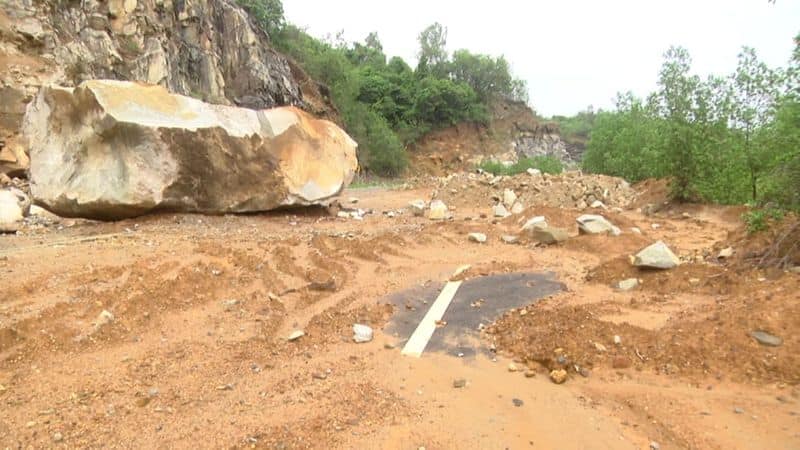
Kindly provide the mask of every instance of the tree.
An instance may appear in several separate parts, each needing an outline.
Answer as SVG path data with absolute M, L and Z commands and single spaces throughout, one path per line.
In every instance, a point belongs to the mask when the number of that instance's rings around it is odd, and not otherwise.
M 768 153 L 770 146 L 762 139 L 757 139 L 768 135 L 756 133 L 773 119 L 781 82 L 781 76 L 779 72 L 771 69 L 765 64 L 758 60 L 755 50 L 745 46 L 739 56 L 739 60 L 736 71 L 732 77 L 732 104 L 730 119 L 731 126 L 737 133 L 737 147 L 741 149 L 749 172 L 752 200 L 757 200 L 759 178 L 766 169 L 770 158 Z
M 448 71 L 447 65 L 448 61 L 448 53 L 446 49 L 447 35 L 447 29 L 437 22 L 428 27 L 420 33 L 418 39 L 420 46 L 420 50 L 418 54 L 418 63 L 417 72 L 423 76 L 428 75 L 432 75 L 441 78 L 447 77 Z
M 527 102 L 528 98 L 525 82 L 514 78 L 511 74 L 509 65 L 506 59 L 502 56 L 495 58 L 487 55 L 475 54 L 463 49 L 455 52 L 450 65 L 450 76 L 456 81 L 463 82 L 471 86 L 483 101 L 487 101 L 498 95 L 515 100 Z
M 691 59 L 687 50 L 680 47 L 672 47 L 664 54 L 665 60 L 661 70 L 658 83 L 659 89 L 651 99 L 652 104 L 665 120 L 665 133 L 667 149 L 667 155 L 670 166 L 670 173 L 673 177 L 672 192 L 674 198 L 681 201 L 689 200 L 692 195 L 691 189 L 697 168 L 695 164 L 693 151 L 694 139 L 692 125 L 694 100 L 695 94 L 700 82 L 698 77 L 690 75 Z

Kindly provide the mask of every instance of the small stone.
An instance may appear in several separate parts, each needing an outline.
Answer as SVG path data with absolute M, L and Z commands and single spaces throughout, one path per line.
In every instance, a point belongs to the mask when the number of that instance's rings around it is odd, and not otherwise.
M 530 369 L 528 369 L 527 371 L 526 369 L 524 376 L 527 378 L 533 378 L 536 376 L 536 372 Z
M 463 388 L 465 387 L 467 382 L 466 381 L 465 379 L 457 379 L 453 381 L 453 387 L 457 389 Z
M 350 213 L 346 211 L 340 211 L 337 213 L 337 217 L 340 218 L 347 219 L 351 217 Z
M 590 377 L 591 373 L 588 369 L 582 367 L 580 368 L 579 368 L 578 372 L 582 377 L 586 378 Z
M 36 426 L 36 422 L 34 421 L 30 421 L 26 423 L 26 427 L 28 428 L 32 428 L 32 427 Z
M 505 189 L 503 193 L 503 203 L 507 208 L 511 208 L 513 206 L 517 199 L 517 195 L 516 194 L 513 190 L 509 189 Z
M 487 237 L 485 234 L 481 233 L 470 233 L 468 236 L 469 241 L 479 243 L 481 244 L 486 242 L 487 241 Z
M 548 226 L 548 225 L 544 216 L 536 216 L 526 221 L 526 222 L 521 229 L 521 231 L 530 232 L 537 228 L 544 228 Z
M 567 379 L 567 375 L 568 377 L 566 370 L 560 369 L 555 370 L 551 371 L 549 375 L 552 382 L 556 384 L 563 384 Z
M 751 337 L 752 337 L 762 345 L 767 346 L 776 347 L 781 346 L 783 342 L 782 338 L 773 335 L 764 331 L 757 330 L 750 333 Z
M 516 215 L 520 214 L 524 211 L 524 207 L 521 203 L 517 202 L 512 206 L 511 211 L 511 213 Z
M 634 278 L 630 278 L 632 279 L 627 279 L 619 282 L 616 287 L 619 290 L 625 292 L 630 291 L 638 287 L 639 283 L 638 279 Z
M 739 407 L 735 407 L 734 409 L 734 413 L 737 414 L 743 414 L 744 412 L 744 410 L 743 409 Z
M 621 356 L 615 356 L 612 361 L 612 367 L 615 369 L 626 369 L 632 367 L 632 362 L 629 357 Z
M 493 207 L 493 216 L 497 218 L 504 218 L 510 216 L 511 214 L 507 209 L 502 203 L 499 203 Z
M 412 201 L 408 204 L 412 212 L 415 217 L 419 217 L 423 216 L 426 206 L 426 201 L 420 199 Z
M 513 401 L 512 402 L 515 407 L 520 407 L 524 405 L 524 403 L 521 399 L 515 398 L 511 400 Z
M 621 345 L 622 341 L 620 336 L 619 335 L 615 335 L 613 338 L 613 341 L 615 345 Z
M 458 277 L 462 275 L 471 269 L 471 265 L 467 264 L 458 267 L 451 276 L 451 280 Z
M 312 373 L 312 379 L 320 380 L 324 380 L 327 379 L 327 374 L 324 372 L 316 372 Z
M 373 329 L 366 325 L 358 324 L 354 324 L 352 329 L 354 334 L 353 338 L 354 342 L 359 343 L 365 343 L 370 342 L 373 338 Z
M 115 319 L 114 315 L 110 312 L 104 309 L 98 316 L 94 325 L 96 331 L 103 327 L 113 322 Z
M 659 443 L 655 441 L 651 441 L 649 445 L 650 449 L 651 450 L 660 450 L 660 445 Z
M 537 177 L 542 175 L 542 172 L 538 169 L 530 168 L 526 170 L 527 174 L 528 174 L 532 176 L 537 176 Z
M 551 245 L 563 242 L 569 239 L 569 233 L 565 230 L 559 228 L 546 226 L 547 227 L 536 227 L 529 231 L 529 234 L 532 239 L 544 245 Z
M 357 204 L 359 201 L 359 199 L 355 197 L 350 197 L 349 199 L 348 197 L 348 202 L 352 204 Z
M 57 443 L 60 442 L 62 442 L 64 438 L 63 439 L 63 434 L 59 432 L 57 432 L 53 434 L 53 441 Z
M 700 279 L 696 278 L 691 278 L 688 280 L 690 284 L 695 285 L 699 284 L 701 281 Z
M 607 349 L 603 344 L 596 342 L 595 341 L 594 345 L 597 351 L 602 352 L 606 352 L 607 350 Z
M 446 204 L 440 200 L 433 200 L 430 205 L 428 218 L 431 220 L 445 220 L 449 218 L 449 210 Z
M 295 330 L 288 336 L 287 340 L 290 342 L 295 341 L 299 339 L 305 335 L 304 331 L 300 330 Z
M 510 363 L 508 366 L 508 371 L 513 373 L 519 371 L 519 368 L 514 363 Z
M 507 244 L 514 245 L 512 244 L 516 244 L 519 242 L 519 238 L 517 236 L 509 235 L 504 235 L 502 236 L 501 237 L 501 241 Z
M 606 233 L 613 234 L 619 234 L 619 229 L 606 219 L 603 216 L 590 214 L 585 214 L 576 219 L 579 228 L 579 232 L 583 234 L 602 234 Z
M 641 235 L 642 233 L 641 229 L 637 227 L 633 227 L 629 230 L 635 234 Z
M 732 257 L 734 252 L 732 247 L 727 247 L 719 252 L 718 257 L 718 259 L 724 259 Z
M 384 345 L 384 349 L 391 350 L 396 348 L 396 346 L 394 344 L 390 343 L 385 343 Z
M 602 202 L 598 200 L 595 200 L 591 205 L 590 204 L 591 208 L 600 209 L 606 209 L 606 205 Z

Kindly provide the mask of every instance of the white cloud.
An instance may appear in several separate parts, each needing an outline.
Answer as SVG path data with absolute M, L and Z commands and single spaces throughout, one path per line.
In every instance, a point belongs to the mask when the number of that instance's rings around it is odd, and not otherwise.
M 423 28 L 436 21 L 448 27 L 448 50 L 466 48 L 474 52 L 506 56 L 517 75 L 528 82 L 533 106 L 543 115 L 572 114 L 590 104 L 608 108 L 616 92 L 630 90 L 642 96 L 654 88 L 663 53 L 671 44 L 687 47 L 693 58 L 695 71 L 700 74 L 727 74 L 735 68 L 736 56 L 743 45 L 754 47 L 762 59 L 772 66 L 784 66 L 794 46 L 793 38 L 800 30 L 800 1 L 778 0 L 775 5 L 765 0 L 683 0 L 661 1 L 624 0 L 588 1 L 570 0 L 528 1 L 496 0 L 491 2 L 417 0 L 391 1 L 340 0 L 335 2 L 314 0 L 284 0 L 284 8 L 289 21 L 307 29 L 313 35 L 320 37 L 343 30 L 346 40 L 362 40 L 370 31 L 377 31 L 388 55 L 404 57 L 413 67 L 417 49 L 416 37 Z

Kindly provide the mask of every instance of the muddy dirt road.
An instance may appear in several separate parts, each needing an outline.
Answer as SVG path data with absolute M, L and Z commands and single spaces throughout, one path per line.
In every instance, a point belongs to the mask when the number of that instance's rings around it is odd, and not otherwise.
M 525 242 L 505 244 L 500 236 L 519 232 L 519 220 L 541 213 L 553 225 L 573 228 L 580 210 L 541 207 L 495 222 L 486 203 L 453 200 L 455 220 L 437 223 L 402 211 L 415 198 L 430 198 L 431 188 L 403 190 L 369 189 L 347 191 L 341 198 L 358 197 L 357 207 L 376 211 L 360 220 L 332 217 L 322 210 L 278 212 L 264 215 L 215 217 L 167 214 L 114 223 L 83 223 L 0 237 L 0 442 L 3 448 L 164 448 L 611 449 L 800 449 L 800 304 L 800 274 L 729 270 L 722 261 L 698 260 L 666 273 L 640 273 L 626 262 L 629 255 L 661 238 L 683 257 L 712 252 L 739 225 L 738 214 L 722 208 L 692 206 L 648 216 L 631 210 L 606 215 L 624 231 L 621 236 L 576 236 L 561 245 L 544 247 Z M 463 264 L 471 264 L 466 280 L 501 274 L 552 272 L 564 289 L 513 308 L 475 332 L 478 351 L 461 357 L 433 348 L 418 359 L 400 356 L 406 336 L 390 333 L 400 316 L 425 304 L 391 304 L 391 295 L 414 288 L 436 290 Z M 376 339 L 361 345 L 351 341 L 354 322 L 373 326 Z M 764 329 L 784 340 L 778 348 L 759 345 L 748 333 Z M 642 278 L 642 286 L 630 292 L 615 291 L 610 284 L 631 277 Z M 560 386 L 549 380 L 549 370 L 565 369 L 568 380 Z M 468 242 L 470 232 L 486 233 L 486 244 Z M 293 342 L 286 339 L 296 329 L 306 334 Z M 475 309 L 493 299 L 475 298 Z

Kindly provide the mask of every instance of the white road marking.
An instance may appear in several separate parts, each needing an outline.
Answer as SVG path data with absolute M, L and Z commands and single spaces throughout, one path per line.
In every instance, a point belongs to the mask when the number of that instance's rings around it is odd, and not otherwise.
M 420 357 L 433 334 L 436 328 L 436 322 L 441 320 L 462 282 L 457 281 L 447 283 L 439 295 L 426 314 L 420 322 L 402 350 L 401 354 L 416 357 Z

